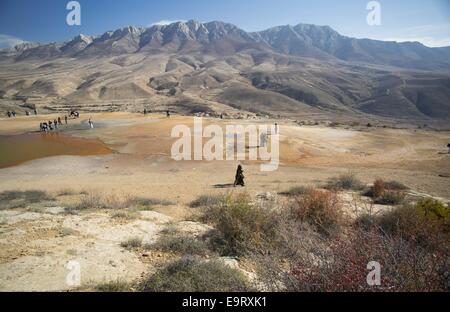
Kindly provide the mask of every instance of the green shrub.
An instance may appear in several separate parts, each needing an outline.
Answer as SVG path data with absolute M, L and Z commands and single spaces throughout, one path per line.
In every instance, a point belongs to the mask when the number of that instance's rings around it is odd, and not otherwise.
M 450 209 L 449 205 L 446 205 L 435 199 L 428 198 L 419 201 L 416 206 L 416 208 L 421 216 L 427 220 L 435 221 L 444 223 L 450 225 Z
M 402 237 L 406 239 L 414 242 L 422 246 L 431 248 L 435 250 L 448 249 L 448 235 L 449 231 L 448 206 L 446 210 L 444 205 L 438 201 L 431 199 L 426 199 L 414 205 L 409 205 L 405 204 L 391 211 L 386 213 L 379 217 L 377 223 L 385 233 Z
M 327 189 L 332 190 L 360 190 L 364 187 L 363 183 L 359 180 L 352 174 L 345 174 L 329 179 L 329 180 L 326 186 Z
M 250 290 L 245 276 L 239 271 L 229 267 L 219 261 L 209 261 L 205 262 L 195 257 L 185 257 L 166 266 L 142 282 L 139 289 L 145 292 L 240 292 Z

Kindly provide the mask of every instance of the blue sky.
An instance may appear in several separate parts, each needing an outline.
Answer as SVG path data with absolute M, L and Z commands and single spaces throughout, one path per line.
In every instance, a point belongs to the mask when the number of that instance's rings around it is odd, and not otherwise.
M 366 21 L 368 0 L 189 0 L 79 0 L 81 7 L 81 26 L 67 26 L 66 21 L 66 5 L 70 0 L 0 0 L 0 47 L 11 46 L 21 41 L 45 42 L 65 41 L 79 34 L 96 35 L 129 25 L 147 27 L 160 21 L 170 21 L 195 19 L 203 22 L 218 20 L 232 23 L 247 31 L 256 31 L 279 25 L 306 23 L 331 26 L 342 34 L 353 37 L 403 41 L 419 41 L 429 46 L 450 46 L 450 0 L 378 0 L 381 4 L 381 26 L 369 26 Z

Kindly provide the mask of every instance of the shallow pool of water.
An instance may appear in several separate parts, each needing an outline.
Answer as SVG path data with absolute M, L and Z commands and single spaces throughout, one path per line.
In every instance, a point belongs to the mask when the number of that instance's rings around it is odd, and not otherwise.
M 64 155 L 82 156 L 103 155 L 111 153 L 111 150 L 102 142 L 98 140 L 80 138 L 58 133 L 30 133 L 26 134 L 7 136 L 0 136 L 0 168 L 8 167 L 20 164 L 27 161 L 46 157 Z

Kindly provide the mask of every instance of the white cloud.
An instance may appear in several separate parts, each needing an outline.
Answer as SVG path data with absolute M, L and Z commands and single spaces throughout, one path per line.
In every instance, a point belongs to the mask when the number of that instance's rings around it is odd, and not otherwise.
M 450 38 L 443 38 L 439 39 L 431 37 L 407 37 L 403 38 L 391 38 L 381 39 L 385 41 L 407 42 L 419 42 L 428 47 L 446 47 L 450 46 Z
M 184 20 L 161 20 L 157 22 L 155 22 L 149 25 L 149 27 L 157 25 L 162 26 L 167 25 L 178 22 L 187 22 Z
M 26 42 L 18 38 L 12 36 L 1 34 L 0 35 L 0 49 L 7 48 L 12 48 L 19 44 Z
M 410 27 L 399 29 L 388 38 L 383 38 L 382 40 L 390 41 L 405 42 L 419 42 L 429 47 L 443 47 L 450 46 L 450 23 L 441 23 L 437 24 L 432 24 Z

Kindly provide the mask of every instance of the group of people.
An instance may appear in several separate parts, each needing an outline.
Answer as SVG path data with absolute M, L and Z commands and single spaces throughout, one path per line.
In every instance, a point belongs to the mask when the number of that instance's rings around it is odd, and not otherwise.
M 7 114 L 8 118 L 15 117 L 16 117 L 16 112 L 14 111 L 8 111 Z
M 77 111 L 72 111 L 74 110 L 70 111 L 70 117 L 77 118 L 81 117 L 80 116 L 79 112 Z
M 8 118 L 12 118 L 16 117 L 17 113 L 14 111 L 7 111 L 6 116 L 7 114 Z M 30 112 L 29 111 L 25 111 L 26 116 L 30 116 Z M 34 115 L 37 115 L 37 110 L 35 109 L 33 109 L 34 113 Z
M 56 130 L 58 130 L 58 127 L 63 125 L 61 118 L 62 117 L 58 117 L 58 118 L 53 120 L 53 121 L 44 122 L 40 123 L 40 131 L 42 132 L 46 132 Z M 64 118 L 65 123 L 67 126 L 68 122 L 68 119 L 67 114 Z

